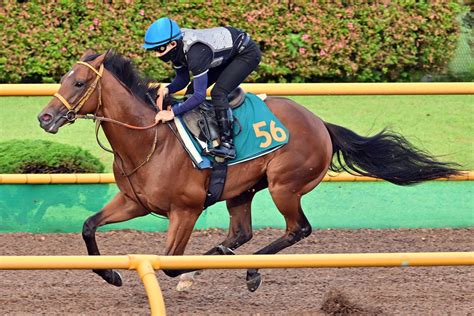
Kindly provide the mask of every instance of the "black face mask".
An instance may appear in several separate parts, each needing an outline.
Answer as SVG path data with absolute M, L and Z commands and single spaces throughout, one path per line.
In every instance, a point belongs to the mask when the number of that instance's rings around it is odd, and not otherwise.
M 158 58 L 161 60 L 165 62 L 174 61 L 177 55 L 178 51 L 178 46 L 176 46 L 172 49 L 166 54 Z
M 182 40 L 176 40 L 177 45 L 165 55 L 161 57 L 159 57 L 161 61 L 167 62 L 171 61 L 175 64 L 183 65 L 186 64 L 185 53 L 184 55 L 183 46 L 184 46 Z

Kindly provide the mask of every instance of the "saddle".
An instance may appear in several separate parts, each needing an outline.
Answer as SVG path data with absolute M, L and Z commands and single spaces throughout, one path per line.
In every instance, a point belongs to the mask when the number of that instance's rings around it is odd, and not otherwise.
M 193 110 L 187 112 L 182 116 L 184 123 L 192 134 L 201 141 L 210 144 L 219 139 L 219 130 L 214 109 L 214 107 L 211 102 L 206 100 Z M 245 94 L 244 90 L 238 87 L 229 94 L 228 98 L 231 109 L 236 109 L 244 103 L 245 99 Z

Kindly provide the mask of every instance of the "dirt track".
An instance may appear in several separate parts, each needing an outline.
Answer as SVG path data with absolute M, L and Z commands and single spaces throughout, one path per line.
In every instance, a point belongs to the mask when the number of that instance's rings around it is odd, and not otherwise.
M 174 290 L 178 280 L 168 278 L 161 272 L 157 272 L 165 299 L 168 314 L 278 314 L 282 315 L 340 313 L 403 315 L 472 315 L 474 308 L 474 267 L 415 267 L 411 268 L 368 268 L 263 270 L 264 283 L 254 294 L 247 291 L 245 283 L 245 271 L 237 270 L 205 271 L 197 278 L 198 282 L 191 292 L 178 292 Z M 0 314 L 73 314 L 90 315 L 149 314 L 147 298 L 142 284 L 134 271 L 121 271 L 125 283 L 121 288 L 111 287 L 90 271 L 0 271 Z M 308 238 L 282 253 L 396 252 L 451 251 L 472 251 L 474 243 L 474 229 L 439 229 L 433 230 L 421 229 L 417 230 L 398 230 L 316 231 Z M 80 234 L 62 234 L 40 235 L 18 233 L 14 234 L 0 234 L 0 255 L 81 255 L 86 253 Z M 98 242 L 103 253 L 111 255 L 133 253 L 161 253 L 164 243 L 165 234 L 130 231 L 98 233 Z M 225 232 L 220 230 L 195 231 L 188 248 L 187 254 L 201 254 L 224 238 Z M 279 236 L 283 232 L 273 229 L 255 231 L 253 240 L 239 250 L 239 254 L 251 253 Z

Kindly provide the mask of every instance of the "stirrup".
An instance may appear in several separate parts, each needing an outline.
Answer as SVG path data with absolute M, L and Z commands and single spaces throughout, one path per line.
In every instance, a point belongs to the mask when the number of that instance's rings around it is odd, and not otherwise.
M 226 144 L 230 147 L 225 146 L 223 142 L 217 147 L 211 148 L 207 151 L 212 155 L 226 159 L 230 159 L 231 160 L 236 158 L 236 151 L 234 146 L 229 144 Z

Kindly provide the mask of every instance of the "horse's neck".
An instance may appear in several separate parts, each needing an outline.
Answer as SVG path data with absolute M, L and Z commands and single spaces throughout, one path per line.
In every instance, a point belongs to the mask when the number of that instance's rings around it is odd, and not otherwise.
M 130 125 L 139 126 L 145 126 L 150 125 L 154 122 L 155 112 L 151 109 L 145 106 L 114 78 L 106 78 L 106 80 L 102 80 L 102 108 L 98 114 Z M 146 130 L 135 130 L 112 123 L 105 122 L 102 125 L 105 134 L 114 151 L 123 159 L 125 163 L 135 165 L 140 164 L 147 156 L 151 150 L 154 142 L 156 129 L 159 135 L 158 146 L 165 133 L 163 126 L 159 126 Z M 160 149 L 156 148 L 157 152 Z

